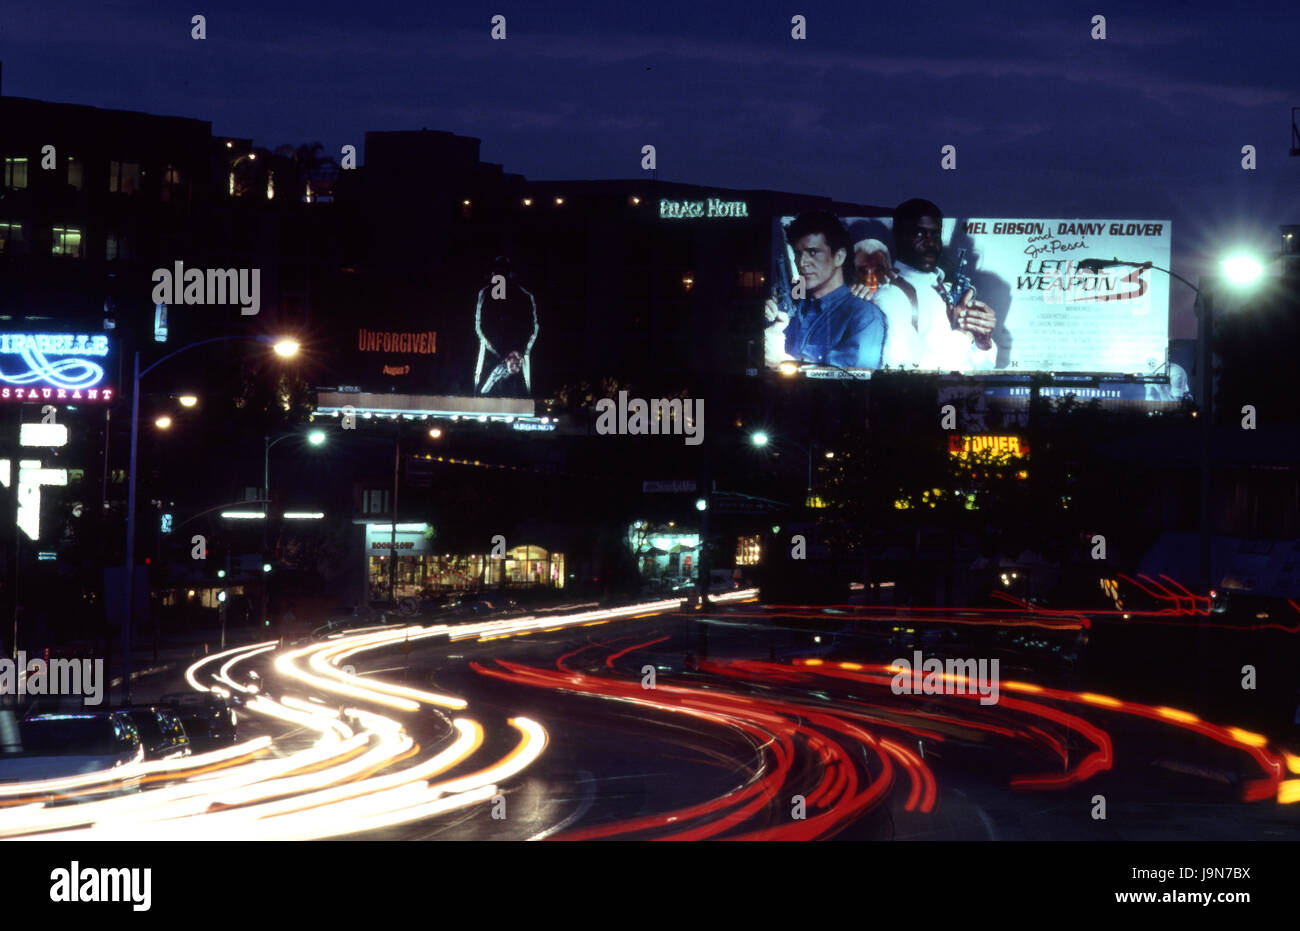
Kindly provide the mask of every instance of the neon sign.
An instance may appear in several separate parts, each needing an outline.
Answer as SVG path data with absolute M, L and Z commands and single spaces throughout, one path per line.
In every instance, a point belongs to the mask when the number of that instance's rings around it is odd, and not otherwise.
M 105 366 L 92 359 L 104 359 L 110 352 L 109 338 L 105 335 L 58 333 L 0 333 L 0 400 L 112 401 L 116 390 L 105 386 Z
M 1027 444 L 1023 443 L 1018 436 L 1010 435 L 954 435 L 949 435 L 949 452 L 951 457 L 964 461 L 974 456 L 984 456 L 997 460 L 1026 458 L 1029 452 Z

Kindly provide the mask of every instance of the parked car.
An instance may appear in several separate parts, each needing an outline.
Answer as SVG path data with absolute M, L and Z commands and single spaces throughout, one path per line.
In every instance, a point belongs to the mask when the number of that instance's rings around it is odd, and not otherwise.
M 173 759 L 192 755 L 191 744 L 183 724 L 175 710 L 164 705 L 151 705 L 122 709 L 136 726 L 142 740 L 147 760 Z
M 168 707 L 176 713 L 188 737 L 192 752 L 205 752 L 234 744 L 238 740 L 236 714 L 229 701 L 221 696 L 211 692 L 182 692 L 162 695 L 157 704 Z
M 91 713 L 46 713 L 30 715 L 19 721 L 18 730 L 22 750 L 16 753 L 0 754 L 0 782 L 22 782 L 61 778 L 117 768 L 145 758 L 141 737 L 129 716 L 116 712 Z

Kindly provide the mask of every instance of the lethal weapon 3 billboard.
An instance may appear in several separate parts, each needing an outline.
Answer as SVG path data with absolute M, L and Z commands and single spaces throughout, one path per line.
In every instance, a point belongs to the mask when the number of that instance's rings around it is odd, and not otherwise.
M 936 219 L 915 211 L 902 217 L 897 236 L 891 217 L 836 217 L 820 212 L 774 219 L 770 296 L 764 305 L 764 359 L 769 370 L 792 360 L 810 374 L 856 376 L 881 368 L 978 374 L 996 371 L 1156 374 L 1167 361 L 1169 276 L 1142 263 L 1168 269 L 1171 249 L 1170 222 L 1161 220 L 1069 219 Z M 1083 259 L 1117 259 L 1126 264 L 1098 268 Z

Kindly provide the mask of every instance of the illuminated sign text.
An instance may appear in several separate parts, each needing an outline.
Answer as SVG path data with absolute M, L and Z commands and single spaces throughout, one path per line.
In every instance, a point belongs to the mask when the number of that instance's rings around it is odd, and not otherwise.
M 436 332 L 407 332 L 373 331 L 358 329 L 358 350 L 365 352 L 388 352 L 430 354 L 436 354 Z
M 0 390 L 0 400 L 51 400 L 60 401 L 113 400 L 114 389 L 104 386 L 105 367 L 92 359 L 102 359 L 110 353 L 109 337 L 101 334 L 41 333 L 0 333 Z
M 1026 457 L 1028 453 L 1028 446 L 1021 443 L 1019 437 L 1011 435 L 949 435 L 949 452 L 952 457 L 964 460 L 974 455 L 979 455 L 1005 459 Z
M 703 201 L 676 201 L 661 199 L 659 205 L 659 217 L 664 218 L 689 218 L 722 217 L 749 218 L 747 203 L 743 201 L 723 201 L 717 198 L 709 198 Z

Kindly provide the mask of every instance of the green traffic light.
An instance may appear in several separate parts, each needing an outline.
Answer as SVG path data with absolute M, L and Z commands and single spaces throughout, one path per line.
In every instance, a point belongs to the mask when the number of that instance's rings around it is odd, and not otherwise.
M 226 573 L 224 569 L 218 570 L 217 575 L 218 578 L 226 578 Z
M 269 573 L 272 571 L 272 567 L 270 563 L 264 563 L 262 568 L 264 573 Z

